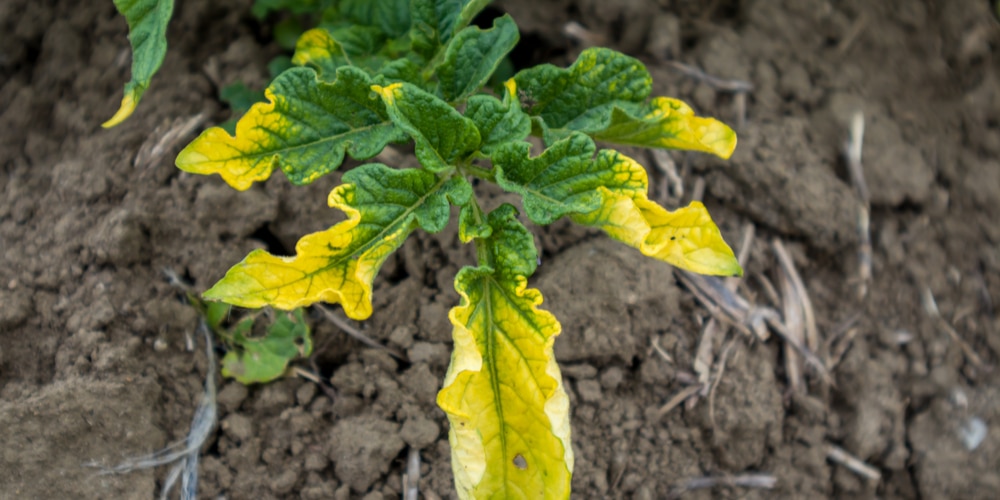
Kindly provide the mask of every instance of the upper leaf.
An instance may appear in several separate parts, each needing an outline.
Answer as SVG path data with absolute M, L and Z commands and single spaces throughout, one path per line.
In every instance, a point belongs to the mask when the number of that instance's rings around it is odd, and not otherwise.
M 487 82 L 502 60 L 515 46 L 519 38 L 517 26 L 508 14 L 496 19 L 491 29 L 485 30 L 472 26 L 461 30 L 447 48 L 444 61 L 437 69 L 440 93 L 446 101 L 455 102 L 475 93 Z
M 536 255 L 532 236 L 516 219 L 516 209 L 504 204 L 487 217 L 493 233 L 482 242 L 486 261 L 478 268 L 463 267 L 454 281 L 461 298 L 461 304 L 450 311 L 455 348 L 444 385 L 437 398 L 439 406 L 447 413 L 450 423 L 449 437 L 456 488 L 460 498 L 569 498 L 573 459 L 569 423 L 568 400 L 551 346 L 562 328 L 551 313 L 538 309 L 543 299 L 537 289 L 527 289 L 527 278 L 536 268 Z
M 304 236 L 297 244 L 295 257 L 276 257 L 262 250 L 255 250 L 227 273 L 225 277 L 204 294 L 206 299 L 220 300 L 243 307 L 254 308 L 270 305 L 282 309 L 293 309 L 320 301 L 341 303 L 347 316 L 360 320 L 371 315 L 371 287 L 374 278 L 385 259 L 404 242 L 405 238 L 418 226 L 430 232 L 437 232 L 444 228 L 449 218 L 449 199 L 462 204 L 471 194 L 471 188 L 462 177 L 440 179 L 426 170 L 414 169 L 398 170 L 379 164 L 366 164 L 343 175 L 344 183 L 333 190 L 329 198 L 330 206 L 344 211 L 349 218 L 327 230 Z
M 298 39 L 292 59 L 293 64 L 301 66 L 309 66 L 315 69 L 319 76 L 325 80 L 336 80 L 336 69 L 342 66 L 351 65 L 350 58 L 347 54 L 343 45 L 335 39 L 326 29 L 316 28 L 307 31 Z
M 515 78 L 529 115 L 533 116 L 548 142 L 553 142 L 573 131 L 581 131 L 597 139 L 639 146 L 698 150 L 729 158 L 736 144 L 736 134 L 726 125 L 711 118 L 698 118 L 688 106 L 674 99 L 656 98 L 646 104 L 653 82 L 648 72 L 640 61 L 610 49 L 592 48 L 584 51 L 570 67 L 565 69 L 546 64 L 520 71 Z
M 475 16 L 488 4 L 490 0 L 413 0 L 411 8 L 412 16 L 411 37 L 413 50 L 428 60 L 433 59 L 439 50 L 448 44 L 456 32 L 468 25 Z
M 432 171 L 438 172 L 455 165 L 456 160 L 464 157 L 475 151 L 480 142 L 480 135 L 473 121 L 464 117 L 449 104 L 409 83 L 399 82 L 384 86 L 375 85 L 371 88 L 381 97 L 394 123 L 413 138 L 416 144 L 415 153 L 422 166 Z
M 406 136 L 392 124 L 381 101 L 371 97 L 371 80 L 363 70 L 351 67 L 342 67 L 337 70 L 336 82 L 328 83 L 318 80 L 315 72 L 307 68 L 293 68 L 281 74 L 264 92 L 269 102 L 256 104 L 238 121 L 235 137 L 218 127 L 209 128 L 180 152 L 176 161 L 177 167 L 194 174 L 220 174 L 228 184 L 239 190 L 249 189 L 253 182 L 266 180 L 277 165 L 294 184 L 307 184 L 339 167 L 346 153 L 356 159 L 367 159 L 376 155 L 390 142 L 401 140 Z
M 516 96 L 516 83 L 512 80 L 508 80 L 504 85 L 506 92 L 502 102 L 493 96 L 487 95 L 476 95 L 469 98 L 464 115 L 473 121 L 481 136 L 480 151 L 486 154 L 490 154 L 500 145 L 525 139 L 531 132 L 530 116 L 523 112 Z
M 165 57 L 167 49 L 166 29 L 172 14 L 174 4 L 173 0 L 114 0 L 115 7 L 125 18 L 129 28 L 129 40 L 133 50 L 132 59 L 131 78 L 124 88 L 124 94 L 118 111 L 108 120 L 101 125 L 105 128 L 114 127 L 122 122 L 132 114 L 150 83 L 152 77 L 159 69 Z
M 646 173 L 635 170 L 630 163 L 620 161 L 620 154 L 610 150 L 602 150 L 595 159 L 595 146 L 593 140 L 581 133 L 576 132 L 553 144 L 537 157 L 530 159 L 530 144 L 523 142 L 507 144 L 499 148 L 492 156 L 496 171 L 497 183 L 505 190 L 522 194 L 525 211 L 529 218 L 537 224 L 548 224 L 565 215 L 592 212 L 601 206 L 602 196 L 597 187 L 612 186 L 620 190 L 646 190 Z
M 285 373 L 289 361 L 295 358 L 309 356 L 312 351 L 312 344 L 310 330 L 303 318 L 302 310 L 298 309 L 292 313 L 278 312 L 274 321 L 268 328 L 265 336 L 261 338 L 252 338 L 245 336 L 252 327 L 255 318 L 248 318 L 239 324 L 232 331 L 233 341 L 236 345 L 226 354 L 221 363 L 223 376 L 232 377 L 243 384 L 270 382 Z
M 376 27 L 386 34 L 391 37 L 399 37 L 406 33 L 411 25 L 411 8 L 409 0 L 342 0 L 339 7 L 342 14 L 355 23 L 363 25 Z

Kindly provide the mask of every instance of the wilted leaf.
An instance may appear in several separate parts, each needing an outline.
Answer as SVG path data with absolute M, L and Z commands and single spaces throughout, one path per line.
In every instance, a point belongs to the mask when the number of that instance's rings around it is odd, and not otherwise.
M 450 420 L 449 438 L 457 492 L 461 498 L 568 498 L 573 461 L 569 423 L 568 400 L 552 350 L 553 343 L 561 328 L 553 315 L 538 308 L 543 299 L 537 290 L 527 288 L 527 279 L 535 270 L 537 256 L 532 236 L 516 219 L 516 209 L 505 204 L 487 216 L 493 234 L 476 245 L 483 245 L 487 259 L 478 268 L 462 268 L 455 280 L 456 289 L 462 297 L 461 304 L 450 311 L 455 347 L 443 388 L 438 395 L 438 403 Z
M 289 362 L 298 357 L 308 357 L 312 351 L 312 343 L 310 330 L 303 318 L 302 310 L 298 309 L 292 313 L 278 312 L 274 321 L 267 329 L 265 336 L 261 338 L 247 337 L 243 331 L 233 331 L 233 348 L 222 359 L 222 376 L 231 377 L 244 384 L 269 382 L 281 376 L 285 371 Z
M 368 159 L 379 153 L 388 143 L 406 137 L 391 122 L 381 101 L 371 98 L 371 80 L 363 70 L 350 67 L 337 69 L 337 80 L 332 83 L 321 82 L 313 70 L 305 68 L 293 68 L 280 75 L 264 92 L 269 102 L 255 104 L 238 122 L 235 137 L 217 126 L 206 130 L 178 155 L 176 165 L 183 170 L 199 174 L 220 174 L 228 184 L 239 190 L 249 189 L 253 182 L 266 180 L 277 165 L 294 184 L 307 184 L 339 167 L 346 153 L 356 159 Z
M 120 107 L 113 117 L 102 124 L 103 128 L 111 128 L 121 123 L 133 113 L 141 98 L 148 87 L 153 76 L 159 69 L 165 57 L 167 48 L 166 29 L 172 14 L 174 4 L 173 0 L 114 0 L 115 7 L 125 18 L 129 28 L 129 40 L 133 50 L 132 59 L 131 78 L 124 88 L 124 93 Z
M 570 67 L 565 69 L 546 64 L 520 71 L 515 78 L 528 114 L 536 118 L 536 124 L 550 143 L 575 131 L 583 132 L 599 140 L 639 146 L 705 151 L 728 159 L 736 145 L 736 135 L 728 126 L 714 119 L 697 117 L 687 105 L 675 99 L 658 97 L 647 103 L 653 81 L 644 65 L 638 60 L 609 49 L 592 48 L 584 51 Z
M 386 258 L 403 243 L 406 237 L 419 226 L 432 233 L 442 230 L 450 217 L 449 198 L 460 204 L 471 196 L 471 188 L 461 176 L 442 180 L 427 171 L 419 169 L 398 170 L 379 164 L 367 164 L 352 170 L 342 176 L 344 183 L 330 192 L 329 205 L 347 212 L 348 219 L 327 230 L 305 236 L 297 243 L 295 257 L 279 257 L 257 249 L 226 273 L 225 277 L 204 294 L 206 299 L 217 300 L 244 307 L 256 308 L 268 305 L 282 309 L 293 309 L 321 301 L 341 304 L 349 317 L 360 320 L 370 316 L 372 281 Z

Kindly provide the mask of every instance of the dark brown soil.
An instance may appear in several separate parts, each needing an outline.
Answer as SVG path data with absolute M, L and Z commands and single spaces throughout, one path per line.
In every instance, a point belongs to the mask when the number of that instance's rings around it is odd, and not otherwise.
M 757 237 L 741 293 L 771 306 L 760 276 L 776 282 L 771 240 L 780 237 L 790 249 L 814 304 L 822 340 L 840 345 L 848 321 L 856 317 L 853 341 L 832 372 L 833 386 L 811 378 L 807 396 L 791 395 L 781 340 L 755 341 L 735 333 L 714 398 L 680 405 L 658 420 L 656 410 L 690 383 L 696 346 L 709 313 L 676 281 L 672 269 L 590 232 L 560 223 L 539 232 L 544 261 L 534 281 L 566 330 L 556 345 L 573 406 L 574 490 L 578 498 L 665 498 L 691 478 L 768 473 L 777 478 L 774 491 L 723 486 L 681 493 L 684 498 L 995 498 L 1000 496 L 1000 372 L 1000 330 L 992 297 L 1000 297 L 1000 29 L 985 1 L 868 1 L 508 0 L 497 5 L 514 16 L 525 33 L 519 63 L 569 62 L 581 48 L 562 31 L 573 20 L 611 46 L 643 58 L 653 72 L 658 93 L 684 98 L 701 112 L 737 123 L 735 100 L 668 68 L 667 57 L 697 66 L 714 75 L 753 82 L 737 153 L 728 163 L 699 155 L 677 155 L 689 194 L 697 176 L 706 179 L 706 201 L 730 242 L 737 242 L 744 223 L 756 224 Z M 167 60 L 133 119 L 109 132 L 98 127 L 116 108 L 129 66 L 124 24 L 109 1 L 81 7 L 77 2 L 12 0 L 0 4 L 0 371 L 0 498 L 155 498 L 164 470 L 105 477 L 82 465 L 147 453 L 185 435 L 204 380 L 205 357 L 184 347 L 198 320 L 161 275 L 169 267 L 203 290 L 254 247 L 292 248 L 297 236 L 328 226 L 340 216 L 323 204 L 338 175 L 295 190 L 279 176 L 243 194 L 213 178 L 189 176 L 173 168 L 173 156 L 194 132 L 137 161 L 139 150 L 157 143 L 166 131 L 203 112 L 202 127 L 225 120 L 216 85 L 238 80 L 260 85 L 275 49 L 242 2 L 178 2 Z M 453 498 L 445 417 L 433 402 L 449 358 L 450 331 L 445 312 L 458 300 L 450 285 L 457 269 L 473 260 L 452 231 L 414 237 L 384 269 L 376 288 L 376 314 L 363 328 L 372 337 L 408 353 L 408 364 L 354 342 L 316 316 L 317 367 L 334 391 L 297 377 L 250 389 L 226 380 L 219 391 L 220 428 L 204 450 L 200 487 L 203 498 L 399 498 L 407 448 L 421 449 L 421 492 L 425 498 Z M 857 299 L 858 203 L 840 157 L 848 117 L 857 108 L 866 114 L 864 159 L 872 203 L 874 281 L 867 299 Z M 943 317 L 985 363 L 978 367 L 923 308 L 923 290 L 931 290 Z M 879 469 L 882 480 L 870 481 L 825 457 L 831 443 Z M 985 439 L 971 451 L 963 432 L 974 418 L 986 425 Z M 650 347 L 655 343 L 671 357 L 670 363 Z M 648 153 L 629 151 L 650 166 Z

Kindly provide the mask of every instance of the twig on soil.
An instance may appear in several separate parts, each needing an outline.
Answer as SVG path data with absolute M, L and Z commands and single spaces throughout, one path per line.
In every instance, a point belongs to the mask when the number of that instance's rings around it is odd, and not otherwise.
M 881 480 L 881 472 L 876 468 L 855 457 L 843 449 L 830 443 L 826 443 L 826 454 L 828 459 L 846 467 L 857 474 L 870 480 L 877 481 Z
M 864 299 L 867 295 L 872 276 L 872 250 L 870 230 L 870 193 L 865 180 L 862 163 L 862 147 L 865 127 L 864 116 L 861 111 L 856 111 L 852 116 L 847 139 L 844 146 L 844 155 L 851 180 L 861 200 L 858 216 L 858 230 L 860 243 L 858 252 L 859 262 L 859 274 L 858 295 L 859 299 Z
M 970 345 L 963 340 L 959 334 L 941 315 L 933 295 L 930 289 L 925 287 L 922 294 L 922 300 L 925 311 L 937 324 L 940 329 L 945 331 L 954 342 L 958 344 L 971 363 L 977 367 L 982 367 L 984 362 Z
M 657 411 L 653 420 L 655 422 L 659 421 L 667 414 L 686 400 L 699 392 L 702 388 L 702 384 L 696 384 L 683 389 L 676 394 L 662 406 Z
M 203 112 L 187 119 L 178 118 L 172 122 L 167 130 L 162 130 L 162 126 L 158 127 L 140 147 L 133 162 L 133 167 L 146 168 L 154 165 L 179 142 L 204 123 L 208 115 Z
M 682 198 L 684 194 L 683 180 L 678 173 L 676 163 L 668 151 L 657 149 L 652 149 L 650 153 L 653 165 L 664 175 L 664 182 L 665 186 L 663 190 L 664 197 L 677 198 Z
M 736 93 L 752 92 L 755 89 L 752 83 L 736 79 L 725 79 L 709 75 L 699 68 L 676 61 L 664 61 L 667 66 L 689 77 L 707 85 L 715 90 Z
M 421 462 L 419 449 L 411 447 L 408 452 L 407 464 L 406 471 L 403 476 L 403 491 L 402 500 L 418 500 L 419 496 L 419 488 L 420 466 Z
M 794 337 L 797 343 L 804 344 L 805 338 L 802 313 L 802 305 L 787 272 L 781 272 L 779 285 L 782 293 L 783 303 L 783 315 L 784 325 L 790 335 Z M 806 389 L 802 367 L 802 362 L 795 349 L 790 343 L 785 343 L 785 356 L 787 376 L 793 393 L 804 394 Z M 778 269 L 784 270 L 783 266 Z
M 706 180 L 701 176 L 695 177 L 693 188 L 692 187 L 691 199 L 697 201 L 701 201 L 703 198 L 706 186 Z
M 848 349 L 852 344 L 853 340 L 860 330 L 858 327 L 852 327 L 847 330 L 840 341 L 831 347 L 829 357 L 826 364 L 827 369 L 831 371 L 841 362 Z
M 734 94 L 734 103 L 736 107 L 737 115 L 737 129 L 743 129 L 746 121 L 746 110 L 747 94 L 754 91 L 754 87 L 752 83 L 736 79 L 725 79 L 709 75 L 699 68 L 676 61 L 665 61 L 666 65 L 681 73 L 706 85 L 717 91 L 728 92 Z
M 813 306 L 810 298 L 802 280 L 789 254 L 780 240 L 774 239 L 772 244 L 780 266 L 789 279 L 794 291 L 796 298 L 800 305 L 803 316 L 805 331 L 805 345 L 811 350 L 815 352 L 820 345 L 818 329 L 816 323 Z
M 668 364 L 673 364 L 673 360 L 671 356 L 659 345 L 659 338 L 654 336 L 651 340 L 651 349 L 663 358 Z
M 713 429 L 715 428 L 715 407 L 714 405 L 716 389 L 724 374 L 729 354 L 734 345 L 736 345 L 737 339 L 733 337 L 724 347 L 717 365 L 717 371 L 715 376 L 712 381 L 708 396 L 709 412 L 709 416 Z
M 607 45 L 606 38 L 599 34 L 592 32 L 576 21 L 570 21 L 563 26 L 563 31 L 566 36 L 578 42 L 584 48 Z
M 708 383 L 710 376 L 713 353 L 712 349 L 715 336 L 726 331 L 715 318 L 711 318 L 706 325 L 698 346 L 693 365 L 693 369 L 699 376 L 699 380 L 705 387 L 705 391 L 708 392 Z M 755 228 L 754 224 L 747 224 L 744 228 L 743 235 L 739 249 L 737 259 L 741 267 L 745 267 L 748 259 L 754 238 Z M 741 278 L 727 277 L 724 281 L 724 288 L 735 294 Z M 703 392 L 702 396 L 707 395 Z
M 855 21 L 848 32 L 837 46 L 836 51 L 839 55 L 845 54 L 863 31 L 867 24 L 867 19 L 862 12 Z
M 206 344 L 207 367 L 203 393 L 194 414 L 189 432 L 186 438 L 148 455 L 130 458 L 116 466 L 107 468 L 95 463 L 85 464 L 88 466 L 102 468 L 103 474 L 122 474 L 169 464 L 173 464 L 165 480 L 161 493 L 161 499 L 167 499 L 178 478 L 181 480 L 180 500 L 195 500 L 197 496 L 198 468 L 200 451 L 215 427 L 217 415 L 215 374 L 216 370 L 216 361 L 209 327 L 202 318 L 198 328 L 202 333 Z
M 394 357 L 402 361 L 408 361 L 406 354 L 396 349 L 380 344 L 367 336 L 359 330 L 337 315 L 328 307 L 322 304 L 316 304 L 317 309 L 321 311 L 326 318 L 345 333 L 367 346 L 372 348 L 384 350 Z
M 695 490 L 719 487 L 717 486 L 769 489 L 773 489 L 777 483 L 776 477 L 770 474 L 744 474 L 733 476 L 709 476 L 685 480 L 683 483 L 672 490 L 668 498 L 678 498 L 684 493 Z

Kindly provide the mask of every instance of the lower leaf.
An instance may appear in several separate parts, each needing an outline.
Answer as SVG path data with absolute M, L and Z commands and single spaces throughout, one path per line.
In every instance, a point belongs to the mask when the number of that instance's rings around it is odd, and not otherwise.
M 398 170 L 379 164 L 367 164 L 344 174 L 344 184 L 334 189 L 330 196 L 329 205 L 347 212 L 349 218 L 327 230 L 307 235 L 298 241 L 294 258 L 275 256 L 261 250 L 255 250 L 228 272 L 224 278 L 204 294 L 205 298 L 248 308 L 256 308 L 268 305 L 281 309 L 293 309 L 321 301 L 342 304 L 346 315 L 359 320 L 368 318 L 372 311 L 371 301 L 372 283 L 379 269 L 389 255 L 403 244 L 406 237 L 418 226 L 432 232 L 440 231 L 447 223 L 450 213 L 448 198 L 466 199 L 471 189 L 460 177 L 441 179 L 426 171 L 414 169 Z
M 454 281 L 462 303 L 450 311 L 455 346 L 443 389 L 438 394 L 437 403 L 447 413 L 450 423 L 449 437 L 456 488 L 461 498 L 547 499 L 569 497 L 573 458 L 570 437 L 568 402 L 558 366 L 553 356 L 553 343 L 562 328 L 552 314 L 537 307 L 543 301 L 539 290 L 527 289 L 527 279 L 537 268 L 537 254 L 532 235 L 517 219 L 517 210 L 506 203 L 484 217 L 472 215 L 489 229 L 475 237 L 481 267 L 462 269 Z
M 553 341 L 562 329 L 553 314 L 537 309 L 543 298 L 536 289 L 526 289 L 526 279 L 520 276 L 515 283 L 503 283 L 489 267 L 463 268 L 456 279 L 456 288 L 462 297 L 462 303 L 450 312 L 455 345 L 450 367 L 437 402 L 448 415 L 450 423 L 449 439 L 452 450 L 452 466 L 459 497 L 471 499 L 490 498 L 569 498 L 573 460 L 570 438 L 568 398 L 563 388 L 558 366 L 553 356 Z

